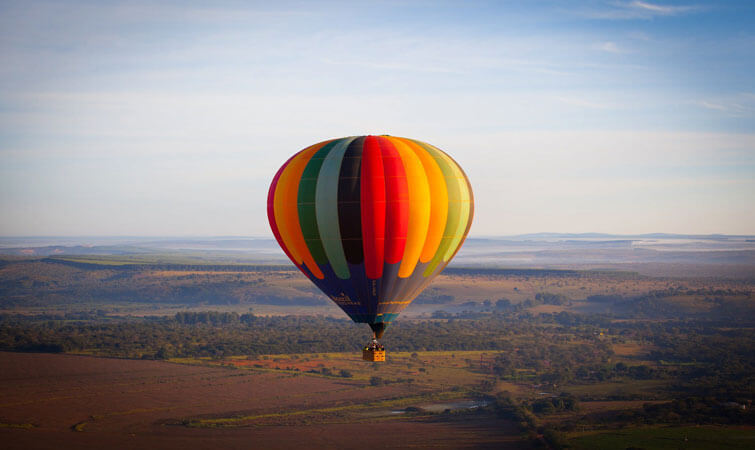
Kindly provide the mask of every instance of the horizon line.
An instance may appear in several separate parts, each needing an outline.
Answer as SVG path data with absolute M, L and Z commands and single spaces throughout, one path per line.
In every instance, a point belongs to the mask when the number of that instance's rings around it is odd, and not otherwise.
M 466 239 L 505 238 L 509 238 L 533 236 L 561 236 L 584 237 L 645 237 L 662 236 L 685 237 L 755 237 L 755 233 L 749 234 L 705 233 L 646 232 L 642 233 L 619 233 L 597 232 L 570 232 L 540 231 L 540 232 L 505 234 L 491 234 L 469 235 Z M 86 238 L 110 238 L 133 239 L 195 239 L 200 238 L 209 239 L 276 239 L 271 235 L 214 235 L 210 234 L 172 235 L 130 235 L 108 234 L 91 234 L 69 235 L 41 234 L 39 235 L 0 235 L 0 239 L 20 239 L 27 238 L 40 239 L 63 238 L 67 239 Z

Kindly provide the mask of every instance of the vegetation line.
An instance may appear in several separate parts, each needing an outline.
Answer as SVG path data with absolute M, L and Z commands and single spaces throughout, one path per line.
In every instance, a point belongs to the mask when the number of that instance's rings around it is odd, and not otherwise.
M 445 393 L 437 393 L 415 396 L 403 397 L 360 404 L 354 404 L 323 408 L 317 408 L 301 410 L 289 411 L 281 413 L 270 413 L 237 417 L 229 417 L 206 419 L 191 420 L 186 422 L 185 425 L 191 427 L 205 427 L 232 426 L 239 423 L 268 418 L 284 417 L 323 413 L 331 413 L 345 411 L 355 411 L 371 409 L 405 406 L 414 403 L 422 401 L 429 401 L 448 400 L 462 397 L 469 394 L 464 392 L 447 392 Z

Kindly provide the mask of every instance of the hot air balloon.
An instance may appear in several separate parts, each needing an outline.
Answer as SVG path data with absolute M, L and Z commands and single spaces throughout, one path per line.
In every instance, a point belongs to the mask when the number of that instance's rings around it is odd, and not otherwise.
M 279 169 L 270 186 L 268 197 L 268 217 L 274 236 L 292 262 L 354 321 L 369 324 L 374 333 L 372 341 L 364 350 L 364 359 L 384 360 L 384 349 L 378 342 L 387 326 L 448 264 L 460 248 L 470 228 L 473 215 L 473 194 L 468 179 L 458 164 L 448 155 L 434 146 L 412 139 L 387 136 L 359 136 L 328 140 L 308 147 L 295 154 Z

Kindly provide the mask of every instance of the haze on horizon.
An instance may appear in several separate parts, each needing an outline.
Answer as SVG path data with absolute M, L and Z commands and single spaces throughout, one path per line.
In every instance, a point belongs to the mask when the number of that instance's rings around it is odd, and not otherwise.
M 411 137 L 431 143 L 451 154 L 466 171 L 474 189 L 476 208 L 471 236 L 513 235 L 547 231 L 617 233 L 755 234 L 755 12 L 752 2 L 666 1 L 425 2 L 399 2 L 87 2 L 3 1 L 0 9 L 0 236 L 64 235 L 191 236 L 269 236 L 266 212 L 267 188 L 277 168 L 297 150 L 326 139 L 356 134 L 388 134 Z

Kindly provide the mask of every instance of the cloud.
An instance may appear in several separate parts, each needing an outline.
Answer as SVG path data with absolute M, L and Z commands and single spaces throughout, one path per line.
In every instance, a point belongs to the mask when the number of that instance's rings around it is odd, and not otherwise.
M 641 1 L 634 1 L 629 4 L 629 7 L 638 9 L 650 12 L 654 14 L 669 15 L 680 14 L 695 9 L 695 7 L 691 6 L 667 6 L 659 5 Z
M 459 70 L 447 66 L 419 65 L 415 63 L 407 62 L 379 62 L 364 60 L 335 60 L 328 58 L 322 58 L 321 61 L 326 64 L 336 65 L 353 66 L 369 69 L 373 69 L 393 71 L 412 72 L 445 73 L 462 74 L 466 72 Z
M 613 107 L 612 105 L 605 103 L 596 102 L 587 100 L 583 98 L 575 97 L 556 97 L 558 101 L 569 105 L 576 106 L 583 108 L 596 109 L 609 109 Z
M 607 41 L 596 45 L 595 47 L 600 50 L 611 53 L 624 53 L 624 51 L 619 48 L 615 42 Z
M 649 19 L 660 16 L 675 16 L 698 11 L 702 8 L 695 5 L 665 5 L 643 1 L 635 0 L 636 1 L 615 3 L 604 9 L 590 9 L 579 12 L 580 15 L 595 19 L 621 20 L 644 19 Z
M 718 111 L 732 117 L 750 117 L 755 116 L 755 93 L 749 93 L 745 92 L 734 95 L 712 99 L 708 99 L 697 101 L 696 104 L 710 110 Z

